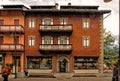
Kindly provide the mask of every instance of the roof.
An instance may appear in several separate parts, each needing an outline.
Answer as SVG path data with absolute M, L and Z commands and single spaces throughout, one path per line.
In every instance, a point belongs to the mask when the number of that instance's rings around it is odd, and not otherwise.
M 15 5 L 1 5 L 4 7 L 1 9 L 0 10 L 16 10 L 14 11 L 18 10 L 22 10 L 29 13 L 43 13 L 41 12 L 45 13 L 52 12 L 53 13 L 57 13 L 55 12 L 60 13 L 93 13 L 102 14 L 109 13 L 112 11 L 110 10 L 99 10 L 98 7 L 100 6 L 78 6 L 74 5 L 76 6 L 72 5 L 68 5 L 64 6 L 66 5 L 60 6 L 60 10 L 57 5 L 33 5 L 29 7 L 31 8 L 29 8 L 22 4 L 17 4 Z
M 0 5 L 5 6 L 5 5 L 8 6 L 15 6 L 20 5 L 24 5 L 24 7 L 29 8 L 30 8 L 30 7 L 19 0 L 2 0 L 0 3 Z

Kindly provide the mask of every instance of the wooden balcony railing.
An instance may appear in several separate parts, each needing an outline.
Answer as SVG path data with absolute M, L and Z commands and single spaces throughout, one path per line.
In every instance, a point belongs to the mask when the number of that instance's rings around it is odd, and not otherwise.
M 0 33 L 12 33 L 14 32 L 19 33 L 24 33 L 24 29 L 23 26 L 19 25 L 0 25 Z
M 0 51 L 14 51 L 12 52 L 19 51 L 24 51 L 24 46 L 20 44 L 15 45 L 13 44 L 3 44 L 1 45 L 0 46 Z
M 42 25 L 41 23 L 40 28 L 40 32 L 43 33 L 49 32 L 54 33 L 72 33 L 72 25 L 71 24 L 63 25 L 59 24 L 49 25 Z
M 51 51 L 56 52 L 56 51 L 60 52 L 64 51 L 68 52 L 66 51 L 72 51 L 72 45 L 68 44 L 70 45 L 65 44 L 67 45 L 61 45 L 55 44 L 57 45 L 53 44 L 54 45 L 50 44 L 52 45 L 42 44 L 39 46 L 39 50 L 42 51 Z

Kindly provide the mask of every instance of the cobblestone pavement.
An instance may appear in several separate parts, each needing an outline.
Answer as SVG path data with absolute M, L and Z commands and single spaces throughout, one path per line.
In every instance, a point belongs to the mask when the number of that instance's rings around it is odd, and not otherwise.
M 71 78 L 15 78 L 17 79 L 10 78 L 9 81 L 111 81 L 111 77 L 73 77 Z M 0 81 L 2 81 L 2 79 L 0 79 Z

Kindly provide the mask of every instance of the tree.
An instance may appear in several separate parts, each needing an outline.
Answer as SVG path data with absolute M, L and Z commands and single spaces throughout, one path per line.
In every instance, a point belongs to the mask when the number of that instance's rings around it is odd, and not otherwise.
M 111 68 L 113 63 L 116 63 L 117 62 L 116 57 L 117 59 L 118 55 L 119 50 L 118 45 L 115 45 L 115 39 L 109 30 L 107 33 L 105 28 L 103 34 L 104 42 L 104 63 L 107 67 Z

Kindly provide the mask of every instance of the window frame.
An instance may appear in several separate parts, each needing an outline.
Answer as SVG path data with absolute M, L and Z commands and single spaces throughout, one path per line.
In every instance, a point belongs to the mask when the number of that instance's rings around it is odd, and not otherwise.
M 43 36 L 42 39 L 42 44 L 49 44 L 53 44 L 54 41 L 52 36 Z M 48 39 L 49 39 L 51 40 L 47 40 Z M 46 43 L 44 42 L 47 41 Z M 47 42 L 49 41 L 49 43 Z
M 61 25 L 65 25 L 68 24 L 68 18 L 60 18 L 60 23 Z
M 35 28 L 35 21 L 36 23 L 35 18 L 29 18 L 28 21 L 28 28 L 32 29 Z
M 87 70 L 85 69 L 89 70 L 93 70 L 98 69 L 98 57 L 83 57 L 75 56 L 74 59 L 74 69 L 77 70 Z
M 70 43 L 70 41 L 68 36 L 60 36 L 58 37 L 58 44 L 69 44 Z M 67 38 L 67 40 L 61 40 L 61 39 L 66 39 Z M 60 42 L 63 41 L 63 43 Z M 64 41 L 66 41 L 64 42 Z M 66 42 L 66 43 L 65 42 Z
M 89 29 L 90 27 L 90 18 L 83 18 L 83 24 L 82 22 L 83 26 L 83 29 Z
M 51 18 L 46 18 L 42 19 L 42 25 L 53 25 L 53 19 Z M 45 24 L 45 20 L 50 20 L 50 24 Z
M 4 21 L 5 23 L 4 19 L 0 19 L 0 25 L 4 25 Z
M 90 47 L 90 36 L 83 36 L 82 39 L 82 46 L 85 47 Z
M 30 47 L 34 47 L 35 45 L 35 36 L 28 36 L 28 46 Z
M 46 57 L 27 57 L 27 68 L 30 69 L 34 69 L 47 70 L 52 70 L 52 57 L 50 56 Z M 45 61 L 45 60 L 47 61 L 43 63 L 45 64 L 43 64 L 42 60 L 43 62 L 43 59 Z M 30 65 L 30 63 L 31 63 L 31 64 Z M 34 66 L 34 64 L 35 64 L 35 65 Z
M 19 25 L 20 23 L 20 19 L 19 18 L 15 18 L 14 21 L 14 25 Z M 16 22 L 17 22 L 17 23 L 16 24 Z

